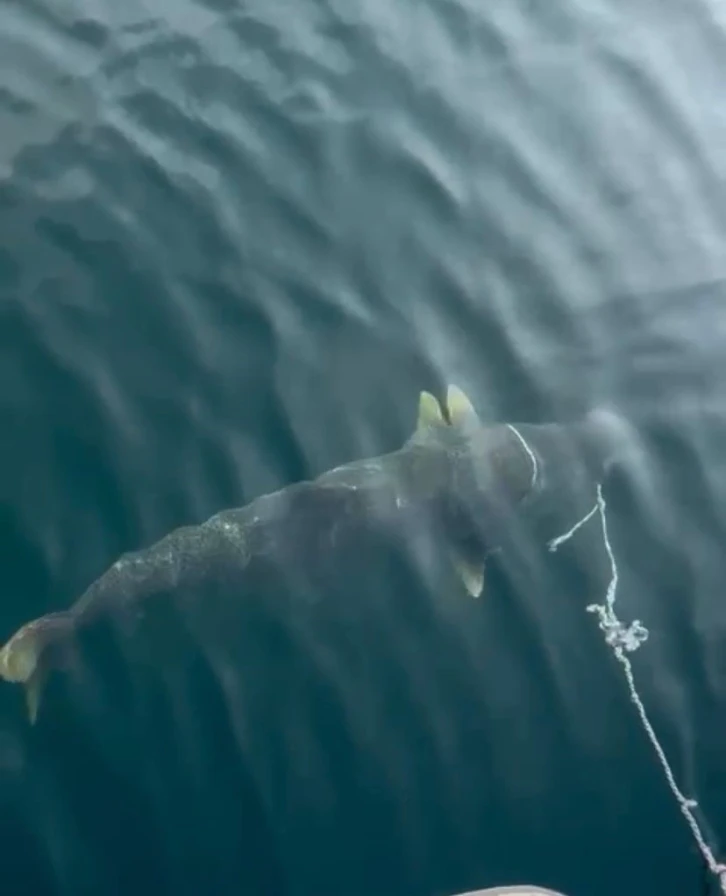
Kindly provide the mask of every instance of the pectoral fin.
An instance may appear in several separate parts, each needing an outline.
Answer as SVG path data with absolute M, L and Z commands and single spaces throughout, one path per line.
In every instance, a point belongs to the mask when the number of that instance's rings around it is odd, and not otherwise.
M 485 577 L 485 560 L 477 562 L 465 557 L 461 553 L 452 552 L 451 557 L 452 563 L 467 592 L 471 597 L 476 598 L 480 597 L 484 589 Z
M 449 385 L 447 392 L 446 408 L 450 423 L 455 426 L 462 426 L 480 424 L 480 419 L 472 403 L 466 394 L 458 387 L 454 385 Z
M 440 405 L 435 396 L 428 392 L 422 391 L 420 395 L 417 425 L 417 432 L 421 432 L 433 426 L 444 425 L 446 422 Z

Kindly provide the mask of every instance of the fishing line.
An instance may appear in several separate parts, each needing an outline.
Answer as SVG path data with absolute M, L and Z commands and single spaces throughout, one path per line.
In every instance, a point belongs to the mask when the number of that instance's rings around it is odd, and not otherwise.
M 537 483 L 539 472 L 537 458 L 527 442 L 515 426 L 511 424 L 506 424 L 509 429 L 513 432 L 520 442 L 530 459 L 532 466 L 530 489 L 533 489 Z
M 578 529 L 599 512 L 604 545 L 610 562 L 611 576 L 604 602 L 587 606 L 587 611 L 598 616 L 598 625 L 623 670 L 632 701 L 662 769 L 667 783 L 685 818 L 709 872 L 718 880 L 722 893 L 726 896 L 726 865 L 717 862 L 701 830 L 694 813 L 698 806 L 697 800 L 686 797 L 677 783 L 673 771 L 648 716 L 643 702 L 637 690 L 631 662 L 627 655 L 638 649 L 648 638 L 649 630 L 637 619 L 626 626 L 618 617 L 615 610 L 615 604 L 618 581 L 618 569 L 608 532 L 606 513 L 607 506 L 602 491 L 602 484 L 597 484 L 597 501 L 593 508 L 567 532 L 548 543 L 549 550 L 554 552 L 562 544 L 571 538 Z

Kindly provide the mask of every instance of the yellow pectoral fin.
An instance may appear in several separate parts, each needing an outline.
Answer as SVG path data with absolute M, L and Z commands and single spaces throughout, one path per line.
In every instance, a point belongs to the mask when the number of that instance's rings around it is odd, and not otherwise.
M 485 565 L 483 561 L 477 563 L 470 560 L 457 553 L 452 553 L 451 557 L 453 565 L 467 592 L 470 596 L 476 598 L 480 597 L 483 591 L 485 582 Z
M 478 415 L 471 401 L 465 393 L 458 387 L 454 385 L 449 385 L 447 392 L 447 396 L 446 405 L 448 417 L 452 425 L 457 426 L 462 426 L 480 423 Z
M 440 405 L 435 396 L 428 392 L 422 390 L 419 400 L 419 407 L 417 425 L 417 431 L 423 431 L 433 426 L 442 425 L 446 422 Z

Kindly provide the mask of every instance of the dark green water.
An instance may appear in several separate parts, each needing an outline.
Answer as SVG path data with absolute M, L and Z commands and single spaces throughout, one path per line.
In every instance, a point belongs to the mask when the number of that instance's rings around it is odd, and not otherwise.
M 411 433 L 419 390 L 460 383 L 488 420 L 565 421 L 605 402 L 633 421 L 645 460 L 606 486 L 623 619 L 642 618 L 652 636 L 633 659 L 641 693 L 682 787 L 699 801 L 717 858 L 726 856 L 724 512 L 726 485 L 726 100 L 726 24 L 716 2 L 619 3 L 325 2 L 41 2 L 5 3 L 0 21 L 0 641 L 28 619 L 68 605 L 123 552 L 149 544 L 168 531 L 349 460 L 397 448 Z M 96 666 L 76 688 L 55 681 L 37 727 L 26 726 L 19 688 L 0 688 L 0 885 L 3 893 L 252 893 L 303 896 L 444 896 L 466 889 L 528 880 L 578 896 L 699 894 L 700 859 L 629 702 L 623 678 L 585 606 L 606 589 L 574 545 L 515 580 L 495 575 L 486 600 L 476 603 L 381 553 L 375 568 L 340 569 L 324 592 L 306 596 L 290 569 L 289 608 L 241 635 L 244 663 L 183 652 L 152 670 L 117 661 L 124 645 L 97 644 Z

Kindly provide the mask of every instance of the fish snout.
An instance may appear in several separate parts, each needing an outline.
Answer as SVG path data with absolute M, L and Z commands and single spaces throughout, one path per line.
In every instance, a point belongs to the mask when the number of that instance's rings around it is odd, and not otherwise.
M 584 446 L 586 459 L 594 474 L 598 477 L 606 475 L 615 467 L 626 465 L 638 450 L 639 440 L 634 427 L 620 414 L 608 407 L 599 407 L 588 413 L 584 421 Z

